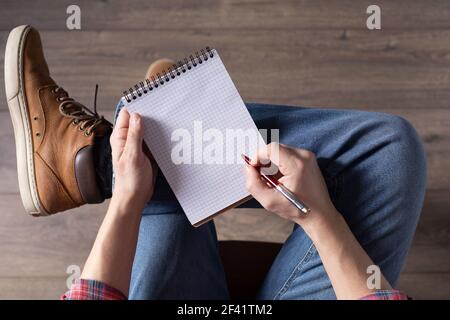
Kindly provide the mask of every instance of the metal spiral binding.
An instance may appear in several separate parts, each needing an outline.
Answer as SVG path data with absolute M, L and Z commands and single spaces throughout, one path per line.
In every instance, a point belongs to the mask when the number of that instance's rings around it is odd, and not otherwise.
M 125 100 L 129 103 L 161 86 L 173 79 L 180 76 L 185 73 L 201 64 L 209 59 L 214 57 L 213 51 L 208 47 L 205 48 L 200 50 L 200 52 L 196 51 L 194 55 L 190 55 L 177 63 L 175 63 L 170 67 L 162 72 L 162 74 L 158 73 L 157 72 L 156 76 L 151 76 L 151 79 L 146 79 L 131 87 L 126 91 L 123 92 L 123 96 Z

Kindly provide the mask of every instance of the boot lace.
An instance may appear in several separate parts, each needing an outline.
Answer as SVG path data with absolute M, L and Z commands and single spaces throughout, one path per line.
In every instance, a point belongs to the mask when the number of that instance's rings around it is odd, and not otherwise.
M 94 112 L 85 106 L 80 103 L 69 97 L 67 92 L 61 87 L 56 87 L 54 90 L 55 93 L 63 92 L 57 99 L 60 103 L 59 110 L 62 115 L 66 117 L 72 118 L 72 124 L 79 125 L 78 130 L 83 131 L 86 136 L 90 136 L 101 123 L 105 123 L 111 126 L 113 125 L 103 117 L 99 115 L 96 108 L 97 102 L 98 85 L 96 85 L 94 99 Z

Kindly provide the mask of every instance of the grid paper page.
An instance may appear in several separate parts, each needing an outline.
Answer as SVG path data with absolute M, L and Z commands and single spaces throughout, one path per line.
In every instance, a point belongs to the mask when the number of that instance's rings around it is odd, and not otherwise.
M 126 105 L 129 111 L 141 114 L 144 126 L 144 139 L 188 218 L 193 225 L 241 200 L 249 195 L 245 188 L 245 179 L 243 169 L 243 162 L 240 158 L 241 150 L 251 154 L 264 143 L 255 125 L 217 52 L 213 50 L 214 56 L 181 75 Z M 199 132 L 205 133 L 210 128 L 222 134 L 223 163 L 205 163 L 203 156 L 208 144 L 199 136 Z M 180 129 L 190 133 L 191 139 L 191 163 L 174 164 L 171 157 L 173 149 L 182 140 L 171 141 L 174 131 Z M 249 143 L 249 140 L 235 139 L 236 152 L 233 163 L 227 162 L 225 147 L 228 129 L 252 130 L 257 143 Z M 218 155 L 214 152 L 209 154 Z

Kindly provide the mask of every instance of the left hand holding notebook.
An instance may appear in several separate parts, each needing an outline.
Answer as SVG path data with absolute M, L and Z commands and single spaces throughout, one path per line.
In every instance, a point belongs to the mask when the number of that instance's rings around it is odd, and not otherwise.
M 142 148 L 143 138 L 143 127 L 141 117 L 136 113 L 129 114 L 127 109 L 123 108 L 119 115 L 112 134 L 110 140 L 112 152 L 112 161 L 114 168 L 115 176 L 114 197 L 119 198 L 122 203 L 130 203 L 143 208 L 150 199 L 154 190 L 156 171 L 155 164 L 152 165 L 149 159 L 144 153 Z
M 307 203 L 311 210 L 315 214 L 307 215 L 299 214 L 299 210 L 291 203 L 271 186 L 261 178 L 260 174 L 256 168 L 250 165 L 246 165 L 246 185 L 247 189 L 258 202 L 267 210 L 273 212 L 302 226 L 308 234 L 313 225 L 320 222 L 329 217 L 334 215 L 337 211 L 331 201 L 326 184 L 316 160 L 314 153 L 307 150 L 272 143 L 260 149 L 255 156 L 252 156 L 252 165 L 265 164 L 271 162 L 276 165 L 282 175 L 278 180 L 295 195 Z

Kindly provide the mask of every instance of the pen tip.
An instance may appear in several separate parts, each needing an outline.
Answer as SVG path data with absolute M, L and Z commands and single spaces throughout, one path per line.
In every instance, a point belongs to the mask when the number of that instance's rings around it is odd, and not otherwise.
M 301 210 L 304 214 L 308 214 L 311 210 L 310 208 L 304 208 Z

